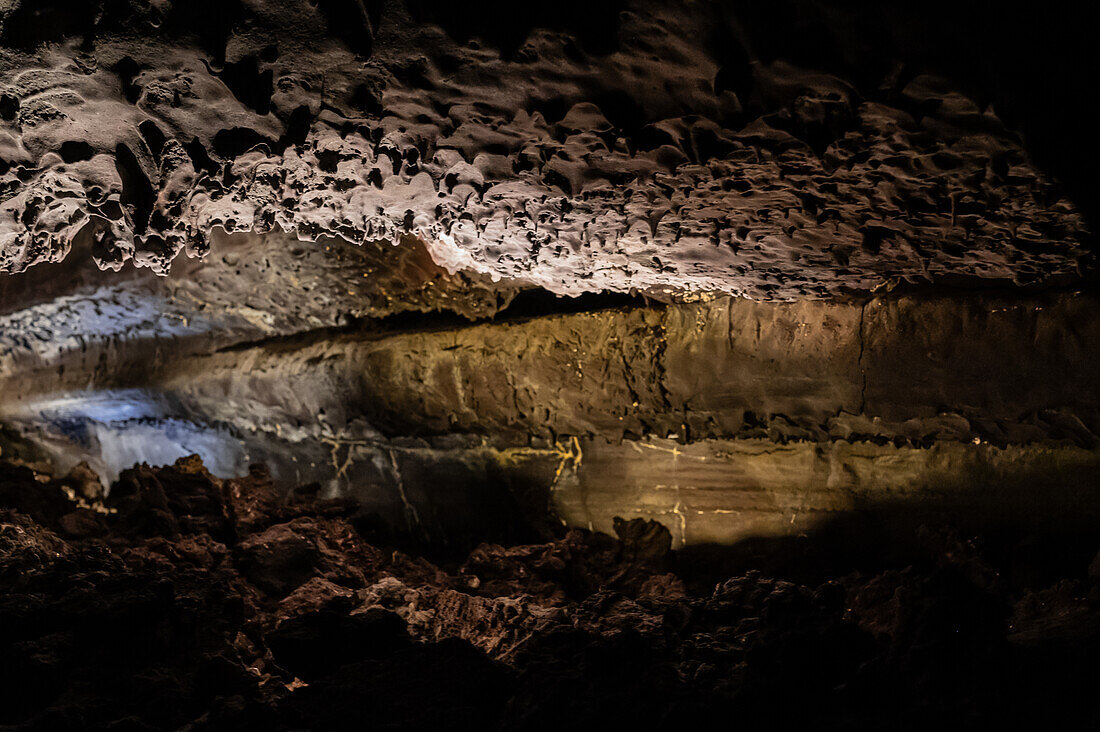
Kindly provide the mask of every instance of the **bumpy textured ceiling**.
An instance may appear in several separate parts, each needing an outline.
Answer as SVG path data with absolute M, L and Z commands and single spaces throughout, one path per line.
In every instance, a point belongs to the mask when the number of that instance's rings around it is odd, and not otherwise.
M 329 234 L 357 243 L 419 237 L 437 266 L 540 286 L 561 295 L 606 290 L 664 294 L 709 291 L 767 299 L 818 297 L 887 287 L 902 282 L 1032 284 L 1073 282 L 1091 270 L 1086 223 L 1058 186 L 1032 163 L 1018 135 L 1004 127 L 993 105 L 916 66 L 884 62 L 857 79 L 758 53 L 741 13 L 728 3 L 614 2 L 573 3 L 535 9 L 485 2 L 465 7 L 378 0 L 127 0 L 99 5 L 65 0 L 0 3 L 0 270 L 12 272 L 63 259 L 74 246 L 92 252 L 98 267 L 118 270 L 127 260 L 164 274 L 180 253 L 197 258 L 209 252 L 211 231 L 285 231 L 310 240 Z M 827 32 L 859 21 L 850 14 L 820 20 Z

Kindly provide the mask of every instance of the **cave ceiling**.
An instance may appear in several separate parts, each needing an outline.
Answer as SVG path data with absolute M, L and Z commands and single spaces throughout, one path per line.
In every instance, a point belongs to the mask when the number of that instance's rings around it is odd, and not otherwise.
M 133 0 L 113 3 L 13 2 L 2 12 L 0 156 L 0 269 L 9 273 L 63 260 L 74 248 L 108 271 L 132 264 L 164 275 L 180 257 L 208 257 L 214 232 L 289 232 L 303 241 L 333 236 L 354 244 L 417 238 L 438 267 L 573 295 L 586 292 L 719 293 L 763 299 L 819 298 L 907 283 L 981 283 L 1027 285 L 1074 282 L 1091 266 L 1085 219 L 1060 186 L 1031 159 L 1021 137 L 1000 119 L 992 99 L 919 66 L 882 58 L 860 47 L 860 14 L 815 10 L 809 20 L 851 47 L 822 59 L 849 58 L 848 70 L 813 67 L 794 41 L 770 44 L 755 4 L 702 3 L 594 2 L 518 9 L 497 1 L 468 6 L 373 0 L 178 2 Z

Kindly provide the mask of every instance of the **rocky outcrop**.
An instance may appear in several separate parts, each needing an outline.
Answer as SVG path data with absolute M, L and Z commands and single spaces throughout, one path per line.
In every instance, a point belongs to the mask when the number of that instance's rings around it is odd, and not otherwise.
M 1100 586 L 1082 570 L 1100 539 L 1095 532 L 1067 545 L 1065 535 L 1034 539 L 1024 555 L 1000 555 L 997 541 L 968 540 L 952 530 L 928 526 L 913 535 L 918 548 L 897 567 L 881 556 L 863 555 L 859 562 L 814 551 L 818 568 L 798 583 L 739 569 L 745 558 L 670 553 L 671 536 L 659 523 L 615 520 L 618 539 L 574 529 L 526 546 L 481 545 L 449 568 L 367 541 L 360 507 L 350 501 L 318 500 L 307 488 L 278 499 L 263 468 L 232 480 L 217 480 L 192 457 L 167 468 L 128 470 L 108 496 L 80 505 L 65 490 L 78 475 L 59 480 L 7 462 L 0 465 L 0 670 L 0 723 L 19 729 L 96 728 L 124 724 L 158 728 L 345 728 L 353 726 L 531 729 L 626 720 L 638 726 L 735 713 L 751 724 L 816 721 L 827 726 L 877 726 L 903 719 L 924 724 L 948 723 L 965 707 L 969 718 L 985 723 L 1053 720 L 1072 726 L 1095 714 L 1095 665 L 1081 665 L 1100 640 Z M 794 694 L 813 705 L 780 703 Z

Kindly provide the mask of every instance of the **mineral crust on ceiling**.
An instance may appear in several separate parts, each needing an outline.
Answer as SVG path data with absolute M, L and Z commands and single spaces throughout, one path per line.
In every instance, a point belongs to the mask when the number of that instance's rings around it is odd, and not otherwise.
M 479 28 L 475 19 L 422 2 L 133 0 L 109 4 L 17 0 L 0 8 L 0 271 L 19 272 L 37 263 L 61 261 L 75 244 L 91 248 L 98 267 L 118 270 L 127 260 L 164 274 L 178 255 L 205 256 L 214 227 L 232 232 L 282 229 L 306 240 L 332 234 L 356 243 L 420 237 L 436 264 L 574 295 L 588 291 L 717 292 L 763 299 L 825 297 L 897 284 L 979 282 L 1022 285 L 1074 282 L 1091 269 L 1086 221 L 988 106 L 939 78 L 902 65 L 872 84 L 783 61 L 758 59 L 728 4 L 714 3 L 598 2 L 573 21 L 566 9 L 510 11 L 531 21 Z

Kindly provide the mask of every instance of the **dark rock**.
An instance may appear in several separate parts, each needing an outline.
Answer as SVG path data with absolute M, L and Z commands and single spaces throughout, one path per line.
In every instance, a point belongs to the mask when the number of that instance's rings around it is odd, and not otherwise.
M 249 475 L 244 478 L 227 480 L 224 484 L 227 507 L 238 536 L 245 536 L 266 527 L 276 519 L 279 505 L 278 497 L 270 474 L 264 466 L 254 465 L 249 467 Z
M 75 508 L 59 485 L 51 481 L 40 481 L 35 478 L 40 474 L 27 467 L 0 461 L 0 508 L 11 509 L 27 515 L 44 526 L 56 528 L 61 517 Z
M 321 609 L 286 620 L 264 637 L 277 663 L 291 673 L 309 682 L 338 672 L 341 667 L 353 662 L 382 658 L 410 645 L 404 621 L 394 613 L 380 609 L 372 609 L 353 615 L 347 613 L 354 607 L 354 603 L 333 601 Z
M 315 729 L 474 729 L 494 727 L 510 694 L 513 683 L 506 668 L 490 660 L 468 643 L 452 638 L 438 643 L 412 647 L 381 660 L 363 661 L 342 667 L 334 673 L 292 693 L 280 706 L 280 712 L 290 720 L 290 724 Z
M 422 559 L 365 545 L 344 518 L 326 515 L 327 503 L 299 498 L 287 503 L 238 487 L 224 507 L 215 482 L 193 460 L 165 468 L 143 467 L 129 473 L 113 514 L 68 508 L 54 532 L 23 512 L 0 511 L 0 724 L 33 729 L 133 728 L 350 729 L 364 728 L 523 729 L 704 724 L 718 716 L 734 716 L 747 726 L 821 725 L 833 728 L 943 725 L 953 718 L 985 723 L 1053 718 L 1070 725 L 1097 713 L 1091 689 L 1100 679 L 1092 656 L 1100 646 L 1100 608 L 1092 579 L 1069 579 L 1015 600 L 999 578 L 998 559 L 952 529 L 922 528 L 926 563 L 867 575 L 854 573 L 812 586 L 755 572 L 737 574 L 698 594 L 669 571 L 668 533 L 644 522 L 619 522 L 620 539 L 574 530 L 543 544 L 479 547 L 453 572 Z M 30 470 L 8 472 L 4 494 L 48 519 L 56 513 L 32 491 L 55 484 Z M 238 539 L 236 526 L 256 526 L 295 514 Z
M 265 591 L 277 596 L 284 596 L 300 585 L 313 575 L 320 553 L 316 545 L 288 524 L 278 524 L 261 533 L 245 539 L 240 545 L 242 571 L 249 580 Z

